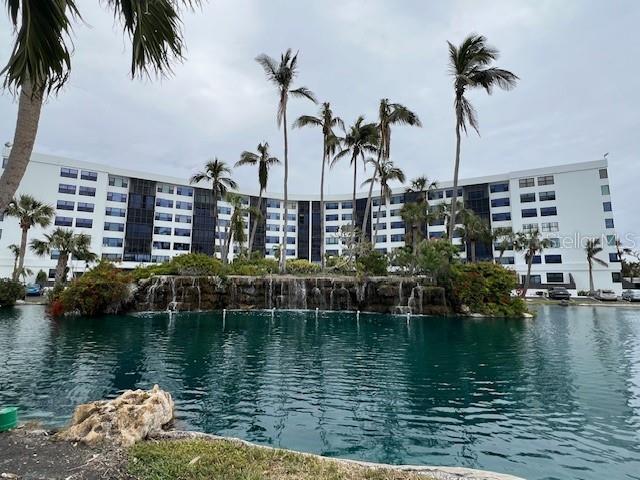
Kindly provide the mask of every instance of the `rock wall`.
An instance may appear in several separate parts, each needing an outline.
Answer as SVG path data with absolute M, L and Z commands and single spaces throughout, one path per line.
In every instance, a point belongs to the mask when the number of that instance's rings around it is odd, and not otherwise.
M 319 277 L 273 276 L 261 277 L 233 276 L 225 277 L 158 276 L 139 281 L 134 297 L 133 308 L 138 311 L 191 311 L 224 309 L 288 309 L 355 310 L 384 313 L 442 314 L 449 313 L 443 288 L 433 286 L 428 278 L 376 277 L 362 279 L 355 277 Z

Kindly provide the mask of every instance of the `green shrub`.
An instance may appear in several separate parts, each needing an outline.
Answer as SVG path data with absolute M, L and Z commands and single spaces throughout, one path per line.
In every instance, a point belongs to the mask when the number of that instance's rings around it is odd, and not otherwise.
M 134 270 L 132 275 L 135 280 L 138 280 L 156 275 L 173 275 L 196 276 L 209 276 L 222 275 L 224 268 L 222 262 L 216 258 L 200 253 L 190 253 L 175 257 L 169 261 L 161 264 L 150 265 L 145 267 L 139 267 Z
M 78 313 L 88 316 L 100 315 L 106 313 L 116 313 L 122 309 L 130 294 L 129 286 L 132 276 L 116 268 L 110 262 L 102 261 L 96 266 L 71 282 L 53 301 L 52 305 L 60 303 L 63 309 L 63 313 Z
M 352 267 L 349 263 L 347 258 L 345 257 L 333 255 L 325 255 L 325 268 L 332 273 L 341 274 L 353 274 L 354 272 Z
M 35 283 L 41 286 L 41 287 L 45 286 L 48 280 L 47 274 L 43 270 L 39 270 L 36 276 Z
M 383 276 L 387 274 L 389 261 L 386 255 L 381 252 L 375 250 L 371 250 L 360 256 L 356 260 L 356 269 L 359 274 Z
M 510 296 L 517 285 L 517 278 L 515 272 L 500 265 L 489 262 L 481 262 L 459 265 L 454 265 L 451 272 L 453 302 L 455 306 L 466 305 L 474 313 L 501 316 L 520 316 L 527 311 L 525 302 L 521 298 Z
M 226 273 L 232 275 L 261 276 L 277 273 L 279 268 L 277 260 L 252 255 L 251 259 L 244 257 L 237 257 L 226 269 Z
M 24 286 L 19 282 L 6 278 L 4 279 L 0 279 L 0 307 L 10 307 L 15 305 L 16 301 L 20 299 L 24 298 L 25 294 Z
M 287 273 L 292 274 L 314 274 L 320 272 L 320 265 L 316 264 L 304 259 L 295 259 L 291 260 L 286 260 L 286 269 Z

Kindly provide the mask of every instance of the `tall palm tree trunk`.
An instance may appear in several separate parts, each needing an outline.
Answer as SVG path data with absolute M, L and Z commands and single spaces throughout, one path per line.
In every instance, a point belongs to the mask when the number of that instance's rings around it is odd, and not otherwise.
M 453 243 L 453 237 L 456 221 L 455 222 L 456 214 L 456 206 L 458 194 L 458 178 L 459 174 L 460 152 L 461 137 L 460 134 L 460 113 L 457 114 L 456 137 L 456 153 L 454 169 L 453 188 L 452 200 L 450 214 L 450 219 L 448 227 L 448 234 L 450 243 Z
M 592 267 L 592 262 L 590 258 L 588 260 L 589 275 L 590 291 L 591 292 L 593 292 L 595 290 L 594 285 Z
M 252 229 L 249 240 L 248 247 L 248 256 L 251 257 L 252 249 L 255 237 L 259 219 L 257 215 L 255 215 L 254 223 Z M 261 212 L 262 196 L 262 191 L 261 189 L 259 194 L 258 201 L 258 208 Z
M 384 193 L 382 184 L 381 183 L 380 194 L 380 199 L 374 226 L 374 230 L 372 240 L 372 245 L 375 249 L 377 235 L 378 231 L 378 224 L 380 220 L 381 209 L 382 205 L 383 197 L 385 202 L 385 207 L 386 205 L 386 198 L 384 198 Z
M 13 268 L 12 277 L 13 281 L 17 281 L 18 271 L 18 257 L 17 255 L 14 259 L 14 264 Z
M 353 158 L 354 172 L 353 182 L 352 205 L 352 220 L 350 245 L 349 262 L 354 258 L 354 252 L 356 240 L 356 200 L 357 178 L 357 158 L 354 154 Z
M 323 151 L 323 155 L 321 171 L 320 192 L 320 239 L 321 247 L 320 245 L 321 261 L 321 270 L 324 270 L 325 266 L 325 220 L 324 197 L 324 187 L 325 165 L 328 159 L 327 146 L 327 142 L 326 137 L 324 141 Z
M 64 283 L 66 277 L 65 272 L 68 264 L 69 254 L 68 252 L 60 252 L 56 267 L 55 280 L 56 285 Z
M 217 244 L 221 241 L 220 236 L 219 222 L 218 209 L 218 204 L 216 192 L 214 190 L 213 195 L 213 209 L 214 231 L 214 237 L 213 256 L 215 259 L 216 255 Z M 222 261 L 222 251 L 220 251 L 221 257 Z
M 28 81 L 23 84 L 20 93 L 16 126 L 13 143 L 6 167 L 0 179 L 0 213 L 7 207 L 14 195 L 25 172 L 32 153 L 37 133 L 43 100 L 43 91 L 33 91 L 31 85 Z
M 521 296 L 523 298 L 525 298 L 530 284 L 530 280 L 532 264 L 534 255 L 535 252 L 529 252 L 529 257 L 527 261 L 527 272 L 523 289 Z
M 471 261 L 472 263 L 476 263 L 476 243 L 475 241 L 471 241 L 470 243 L 471 255 Z
M 288 237 L 288 143 L 287 120 L 287 115 L 286 104 L 283 113 L 284 144 L 284 222 L 283 245 L 280 251 L 280 273 L 286 273 L 286 253 L 288 242 L 287 243 Z
M 364 241 L 366 229 L 368 222 L 371 209 L 372 197 L 373 187 L 377 177 L 378 170 L 377 166 L 380 165 L 381 157 L 381 149 L 378 153 L 377 163 L 374 169 L 374 173 L 369 189 L 367 201 L 365 211 L 362 228 L 362 241 Z
M 20 273 L 23 271 L 25 255 L 26 253 L 27 242 L 28 228 L 22 227 L 21 230 L 21 240 L 17 267 L 13 275 L 13 280 L 17 282 Z

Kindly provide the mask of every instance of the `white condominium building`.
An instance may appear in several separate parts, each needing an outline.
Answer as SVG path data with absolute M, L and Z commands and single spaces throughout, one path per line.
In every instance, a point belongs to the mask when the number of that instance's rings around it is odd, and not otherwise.
M 17 193 L 30 194 L 56 208 L 54 223 L 45 230 L 33 227 L 29 232 L 29 239 L 41 238 L 55 227 L 64 227 L 91 236 L 91 250 L 100 257 L 116 262 L 123 268 L 133 268 L 142 264 L 162 262 L 186 252 L 214 253 L 218 255 L 232 211 L 231 205 L 223 200 L 218 203 L 220 238 L 215 234 L 212 195 L 206 184 L 190 185 L 188 180 L 34 153 Z M 515 232 L 538 229 L 553 245 L 533 259 L 531 289 L 545 289 L 551 286 L 563 286 L 575 290 L 589 289 L 588 266 L 584 246 L 587 239 L 600 237 L 604 251 L 599 255 L 608 266 L 594 265 L 595 287 L 621 290 L 620 265 L 615 245 L 616 238 L 606 160 L 510 172 L 480 178 L 462 179 L 459 183 L 459 197 L 465 205 L 493 227 L 509 227 Z M 281 194 L 267 194 L 263 201 L 254 247 L 271 257 L 280 245 L 286 245 L 287 257 L 319 262 L 321 254 L 321 208 L 318 195 L 290 195 L 288 232 L 284 233 L 284 207 Z M 405 225 L 399 213 L 404 203 L 414 201 L 413 194 L 395 189 L 389 203 L 383 202 L 378 218 L 380 197 L 374 197 L 366 233 L 378 249 L 387 253 L 405 244 Z M 341 256 L 347 246 L 341 227 L 350 225 L 354 214 L 358 225 L 362 224 L 367 201 L 365 192 L 358 194 L 354 206 L 350 194 L 325 196 L 325 253 Z M 18 221 L 5 215 L 0 221 L 0 277 L 10 277 L 15 259 L 8 247 L 21 241 Z M 478 259 L 499 261 L 515 270 L 521 280 L 527 268 L 523 253 L 506 250 L 501 257 L 494 245 L 479 244 L 476 249 Z M 39 257 L 28 251 L 24 265 L 34 274 L 43 269 L 53 278 L 57 252 L 46 258 Z M 444 182 L 428 195 L 430 208 L 451 200 L 452 194 L 451 182 Z M 424 235 L 433 238 L 443 237 L 445 230 L 444 221 L 434 221 L 426 227 Z M 243 193 L 244 205 L 258 206 L 257 194 Z M 78 273 L 87 268 L 83 261 L 72 261 L 71 272 Z M 461 247 L 461 257 L 466 258 L 470 249 L 455 240 Z M 238 253 L 239 245 L 234 245 L 229 254 L 231 258 Z M 375 239 L 371 239 L 374 221 L 378 224 Z M 254 219 L 246 215 L 247 232 Z

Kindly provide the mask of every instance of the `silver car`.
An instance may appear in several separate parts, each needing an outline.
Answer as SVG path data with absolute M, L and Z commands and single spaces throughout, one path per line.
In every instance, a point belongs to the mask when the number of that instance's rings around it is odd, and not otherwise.
M 622 299 L 627 301 L 632 302 L 640 301 L 640 290 L 636 290 L 630 289 L 629 290 L 625 290 L 622 294 Z
M 606 289 L 600 289 L 595 292 L 594 298 L 601 301 L 617 301 L 617 297 L 616 293 L 612 290 Z

